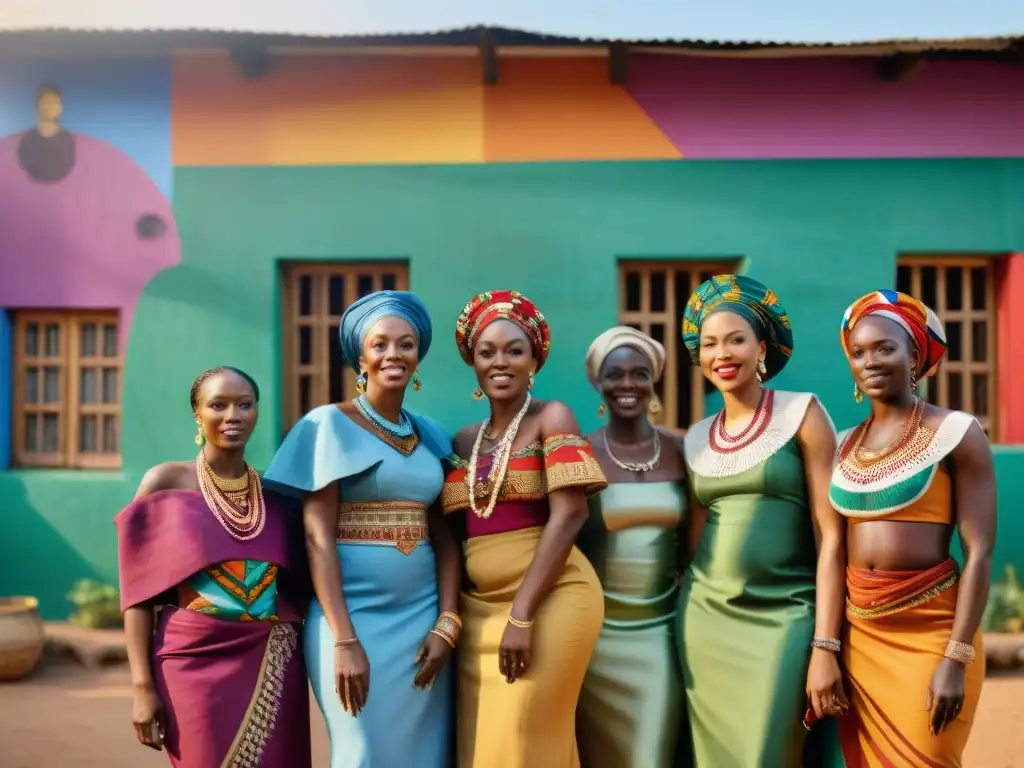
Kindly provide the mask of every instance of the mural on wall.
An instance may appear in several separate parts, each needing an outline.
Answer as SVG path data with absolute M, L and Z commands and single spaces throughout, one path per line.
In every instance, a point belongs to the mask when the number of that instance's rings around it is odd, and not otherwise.
M 247 81 L 228 58 L 186 57 L 175 59 L 173 94 L 173 160 L 176 166 L 398 164 L 671 159 L 759 159 L 939 157 L 1024 157 L 1024 102 L 1005 95 L 1024 92 L 1024 70 L 994 63 L 933 61 L 904 83 L 880 81 L 875 60 L 846 58 L 760 61 L 679 56 L 637 55 L 631 58 L 627 87 L 610 85 L 604 58 L 501 59 L 498 85 L 484 87 L 475 58 L 354 57 L 293 57 L 274 59 L 269 77 Z

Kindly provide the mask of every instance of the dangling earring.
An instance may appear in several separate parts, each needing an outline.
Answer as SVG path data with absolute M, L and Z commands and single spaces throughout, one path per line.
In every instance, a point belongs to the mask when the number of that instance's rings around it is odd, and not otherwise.
M 910 385 L 912 393 L 916 390 L 917 386 L 917 376 L 916 372 L 912 370 L 910 376 Z
M 477 401 L 481 401 L 484 397 L 484 393 L 482 389 L 478 385 L 474 390 L 472 394 L 472 398 Z
M 412 377 L 411 381 L 413 390 L 419 392 L 422 388 L 422 383 L 419 376 L 418 371 L 415 371 Z
M 605 417 L 607 410 L 605 404 L 601 403 L 598 408 L 597 411 L 599 417 Z
M 660 400 L 656 394 L 654 394 L 648 404 L 648 410 L 649 414 L 653 416 L 656 415 L 662 411 L 662 404 Z
M 360 373 L 356 380 L 356 389 L 358 393 L 362 394 L 366 392 L 367 384 L 367 378 L 365 373 Z
M 528 389 L 532 391 L 534 387 L 535 383 L 535 374 L 531 371 L 528 378 Z
M 197 434 L 195 437 L 195 441 L 196 445 L 202 446 L 205 440 L 203 429 L 201 422 L 197 422 Z
M 859 385 L 855 384 L 854 387 L 854 398 L 856 403 L 861 403 L 863 398 L 861 390 L 859 389 Z
M 759 384 L 763 383 L 763 378 L 767 373 L 765 362 L 764 360 L 759 358 L 757 363 L 756 372 L 756 377 Z

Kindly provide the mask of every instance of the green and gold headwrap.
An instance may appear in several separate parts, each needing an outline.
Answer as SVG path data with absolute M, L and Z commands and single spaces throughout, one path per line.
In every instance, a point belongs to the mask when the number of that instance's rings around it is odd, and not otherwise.
M 792 330 L 788 315 L 775 294 L 762 284 L 746 275 L 715 275 L 699 286 L 691 296 L 685 308 L 682 326 L 682 336 L 694 365 L 700 365 L 700 328 L 705 318 L 714 311 L 723 310 L 736 313 L 750 323 L 766 342 L 765 380 L 772 378 L 784 368 L 792 354 L 793 342 Z

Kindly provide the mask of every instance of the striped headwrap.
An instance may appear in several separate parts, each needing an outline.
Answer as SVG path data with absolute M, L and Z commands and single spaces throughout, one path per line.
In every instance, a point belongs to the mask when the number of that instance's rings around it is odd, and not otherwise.
M 683 341 L 695 366 L 700 364 L 700 329 L 705 319 L 714 312 L 722 310 L 732 312 L 744 318 L 755 330 L 766 343 L 765 374 L 763 378 L 767 380 L 777 375 L 789 361 L 793 350 L 793 332 L 788 315 L 775 294 L 758 281 L 743 275 L 715 275 L 701 284 L 691 296 L 684 311 L 682 326 Z
M 886 318 L 900 325 L 909 335 L 922 360 L 916 372 L 919 380 L 930 376 L 938 370 L 939 364 L 947 349 L 945 331 L 942 323 L 934 311 L 912 296 L 898 291 L 885 289 L 871 292 L 858 299 L 847 308 L 843 316 L 841 328 L 841 340 L 846 357 L 851 357 L 849 340 L 856 323 L 866 316 L 875 315 Z

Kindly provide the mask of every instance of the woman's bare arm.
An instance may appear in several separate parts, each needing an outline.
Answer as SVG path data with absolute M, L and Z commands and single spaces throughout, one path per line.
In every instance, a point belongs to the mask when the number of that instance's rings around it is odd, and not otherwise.
M 589 514 L 586 494 L 582 488 L 566 488 L 549 493 L 550 516 L 545 525 L 534 557 L 514 598 L 511 612 L 513 617 L 521 621 L 531 621 L 540 605 L 565 568 L 565 564 L 579 532 Z M 539 416 L 541 442 L 550 437 L 560 435 L 580 435 L 580 428 L 570 409 L 564 403 L 550 402 L 545 405 Z
M 462 574 L 461 549 L 449 522 L 445 517 L 436 503 L 429 512 L 430 534 L 436 556 L 438 581 L 439 611 L 458 613 Z
M 303 515 L 310 572 L 316 596 L 336 642 L 356 637 L 349 615 L 343 594 L 341 569 L 336 549 L 339 500 L 337 483 L 331 483 L 324 488 L 308 495 L 303 502 Z

